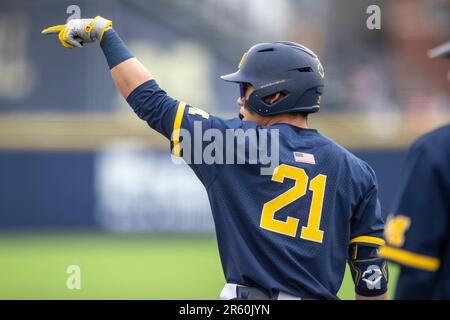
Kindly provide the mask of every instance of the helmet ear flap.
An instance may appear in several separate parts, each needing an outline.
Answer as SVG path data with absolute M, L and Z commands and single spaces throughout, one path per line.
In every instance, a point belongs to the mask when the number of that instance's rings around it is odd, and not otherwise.
M 261 115 L 268 115 L 272 114 L 274 108 L 276 110 L 280 103 L 284 104 L 286 99 L 291 97 L 291 92 L 281 83 L 261 88 L 255 89 L 249 97 L 248 101 L 248 105 L 252 110 Z M 267 100 L 278 93 L 282 95 L 278 100 L 271 104 Z
M 298 105 L 299 107 L 305 105 L 311 106 L 312 110 L 317 110 L 313 112 L 317 112 L 320 107 L 321 99 L 322 95 L 323 87 L 315 87 L 317 88 L 312 88 L 304 92 L 302 96 L 299 97 L 294 106 L 295 109 Z
M 285 90 L 278 91 L 278 92 L 267 95 L 261 99 L 268 105 L 271 106 L 273 106 L 280 102 L 284 99 L 289 95 L 289 91 L 284 89 Z M 279 96 L 277 100 L 272 103 L 268 103 L 268 101 L 267 100 L 277 95 L 278 93 L 279 95 Z

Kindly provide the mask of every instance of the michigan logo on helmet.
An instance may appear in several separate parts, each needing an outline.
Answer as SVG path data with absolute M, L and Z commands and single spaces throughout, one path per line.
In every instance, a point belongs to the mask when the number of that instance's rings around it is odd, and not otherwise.
M 319 111 L 322 92 L 323 92 L 325 75 L 324 70 L 316 54 L 304 46 L 293 42 L 282 41 L 278 42 L 262 43 L 253 46 L 243 55 L 238 66 L 238 71 L 221 77 L 223 80 L 236 83 L 250 83 L 255 89 L 249 97 L 246 105 L 260 115 L 269 115 L 294 112 L 311 113 Z M 267 104 L 264 99 L 277 93 L 282 93 L 283 97 L 273 104 Z

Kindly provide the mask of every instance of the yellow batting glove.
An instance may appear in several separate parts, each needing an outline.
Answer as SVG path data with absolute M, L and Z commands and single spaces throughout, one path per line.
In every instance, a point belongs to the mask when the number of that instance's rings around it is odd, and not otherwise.
M 97 41 L 101 41 L 105 31 L 112 27 L 112 21 L 106 19 L 99 16 L 92 19 L 72 19 L 66 24 L 49 27 L 43 30 L 41 34 L 54 34 L 58 33 L 58 37 L 63 46 L 67 48 L 82 47 L 86 43 L 91 43 Z

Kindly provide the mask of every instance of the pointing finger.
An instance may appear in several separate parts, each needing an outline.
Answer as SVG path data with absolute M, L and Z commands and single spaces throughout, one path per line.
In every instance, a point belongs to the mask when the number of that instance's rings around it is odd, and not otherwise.
M 51 34 L 58 33 L 63 30 L 64 30 L 65 26 L 66 25 L 58 25 L 50 27 L 49 27 L 41 31 L 42 34 Z

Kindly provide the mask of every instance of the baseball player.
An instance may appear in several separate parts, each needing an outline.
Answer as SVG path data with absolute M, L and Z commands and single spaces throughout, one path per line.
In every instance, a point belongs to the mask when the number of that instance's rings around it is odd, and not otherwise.
M 353 274 L 357 299 L 386 299 L 388 273 L 386 261 L 378 257 L 378 248 L 384 244 L 384 222 L 380 212 L 377 182 L 374 171 L 363 161 L 307 125 L 308 114 L 319 111 L 325 75 L 318 57 L 308 48 L 294 42 L 275 42 L 256 44 L 243 56 L 236 72 L 223 76 L 222 79 L 239 84 L 241 94 L 238 99 L 239 117 L 232 119 L 220 118 L 171 97 L 159 87 L 153 76 L 132 54 L 112 27 L 112 22 L 101 17 L 90 19 L 75 19 L 65 24 L 44 29 L 43 34 L 57 33 L 63 46 L 68 48 L 81 47 L 87 43 L 98 41 L 105 55 L 115 85 L 137 115 L 154 129 L 170 140 L 173 154 L 182 158 L 193 170 L 207 191 L 213 215 L 221 262 L 227 283 L 219 296 L 223 299 L 335 299 L 342 282 L 348 260 Z M 261 157 L 254 158 L 252 150 L 260 151 L 268 147 L 272 150 L 277 150 L 278 164 L 270 170 L 270 175 L 261 173 L 267 164 Z M 207 153 L 212 146 L 217 161 L 199 161 L 192 144 L 201 146 L 200 155 Z M 236 163 L 230 164 L 218 160 L 220 154 L 226 154 L 227 159 L 237 158 Z M 214 138 L 197 143 L 198 132 L 204 137 L 214 131 Z M 231 143 L 222 148 L 220 142 L 231 136 Z M 240 154 L 236 148 L 245 145 L 245 152 Z M 238 133 L 245 133 L 241 140 Z
M 406 161 L 398 196 L 393 206 L 393 215 L 389 216 L 386 228 L 386 234 L 387 246 L 381 249 L 381 255 L 401 265 L 401 269 L 395 292 L 395 299 L 450 299 L 450 131 L 450 125 L 446 125 L 422 136 L 411 146 Z M 449 42 L 430 51 L 430 57 L 445 57 L 450 58 L 450 42 Z M 450 82 L 450 71 L 448 75 Z

